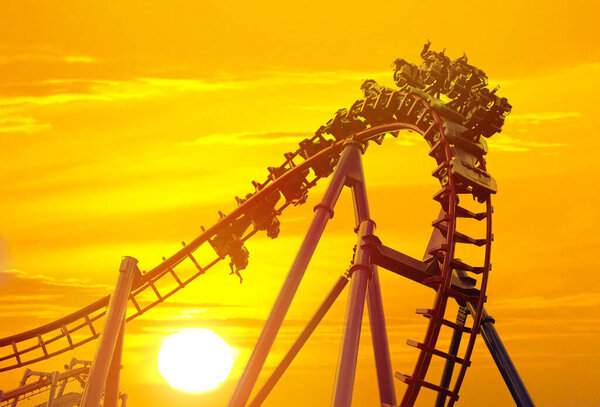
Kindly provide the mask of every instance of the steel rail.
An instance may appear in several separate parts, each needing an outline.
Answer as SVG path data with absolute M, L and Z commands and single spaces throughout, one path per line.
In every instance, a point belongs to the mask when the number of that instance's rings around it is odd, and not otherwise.
M 1 399 L 3 404 L 6 401 L 21 397 L 27 394 L 51 385 L 52 381 L 50 377 L 26 384 L 24 386 L 4 392 Z M 60 373 L 58 381 L 70 380 L 76 376 L 89 373 L 90 366 L 84 366 L 77 368 Z
M 153 308 L 187 285 L 228 255 L 221 255 L 204 267 L 199 266 L 192 256 L 196 249 L 245 216 L 269 194 L 275 192 L 281 193 L 287 185 L 300 178 L 304 184 L 298 188 L 302 196 L 323 176 L 317 173 L 316 166 L 325 161 L 335 161 L 346 141 L 352 138 L 366 146 L 370 140 L 380 145 L 386 133 L 397 136 L 399 130 L 408 129 L 421 134 L 429 144 L 433 153 L 436 148 L 443 147 L 443 160 L 435 157 L 439 164 L 433 175 L 441 179 L 443 188 L 435 197 L 446 208 L 448 217 L 445 229 L 445 239 L 441 256 L 441 272 L 434 284 L 437 288 L 424 343 L 418 346 L 421 351 L 413 376 L 399 375 L 409 384 L 401 406 L 412 406 L 422 386 L 449 395 L 451 405 L 456 401 L 477 333 L 477 328 L 467 329 L 470 335 L 465 357 L 456 359 L 462 364 L 461 369 L 452 391 L 440 388 L 424 380 L 432 357 L 444 353 L 435 349 L 440 329 L 447 319 L 445 315 L 448 298 L 477 303 L 477 311 L 474 317 L 474 323 L 480 321 L 486 290 L 491 239 L 491 205 L 489 195 L 485 198 L 488 229 L 485 243 L 486 252 L 478 296 L 465 298 L 450 290 L 450 283 L 457 261 L 454 257 L 457 209 L 456 198 L 458 194 L 471 193 L 475 196 L 475 189 L 470 187 L 468 181 L 455 179 L 450 168 L 457 140 L 451 140 L 446 133 L 445 125 L 455 119 L 457 114 L 432 105 L 432 99 L 421 93 L 395 91 L 385 92 L 359 100 L 349 109 L 340 111 L 308 141 L 318 147 L 319 151 L 305 157 L 303 162 L 296 164 L 293 160 L 301 154 L 301 150 L 285 155 L 286 160 L 280 168 L 285 172 L 279 176 L 272 175 L 262 184 L 255 183 L 256 192 L 245 201 L 170 257 L 143 275 L 135 289 L 131 291 L 130 301 L 135 311 L 127 317 L 127 322 Z M 13 350 L 11 354 L 0 358 L 0 362 L 14 358 L 16 363 L 0 368 L 1 372 L 49 358 L 93 340 L 98 336 L 93 323 L 104 315 L 110 297 L 107 296 L 65 317 L 37 328 L 15 335 L 0 339 L 0 348 L 11 346 Z M 199 271 L 183 282 L 178 278 L 174 268 L 183 262 L 188 257 L 198 266 Z M 154 284 L 168 274 L 173 275 L 178 286 L 162 295 Z M 153 291 L 157 299 L 142 308 L 135 297 L 146 291 Z M 48 352 L 45 345 L 63 338 L 67 338 L 68 346 L 53 352 Z M 72 341 L 71 334 L 86 327 L 90 328 L 91 336 L 77 342 Z M 44 355 L 23 361 L 20 356 L 41 348 Z M 285 204 L 276 211 L 279 215 L 288 205 L 302 203 L 302 199 L 295 200 L 286 198 Z M 37 338 L 38 344 L 19 350 L 17 344 Z M 448 174 L 445 185 L 439 174 L 445 168 Z M 485 172 L 485 164 L 482 157 L 479 161 L 479 168 Z M 246 240 L 256 233 L 256 228 L 241 239 Z M 59 333 L 46 340 L 42 337 L 59 330 Z M 314 178 L 308 182 L 308 172 L 313 169 Z M 331 134 L 334 139 L 324 137 Z
M 104 315 L 110 296 L 106 296 L 91 304 L 60 319 L 30 330 L 4 338 L 0 338 L 0 348 L 11 346 L 15 348 L 18 343 L 38 338 L 53 331 L 61 331 L 47 340 L 39 340 L 39 343 L 0 357 L 0 362 L 16 358 L 17 363 L 7 366 L 0 366 L 0 372 L 28 365 L 57 355 L 85 344 L 97 338 L 100 334 L 93 329 L 93 323 Z M 320 160 L 331 157 L 339 153 L 346 139 L 335 142 L 330 146 L 317 153 L 301 163 L 291 168 L 279 178 L 272 180 L 268 179 L 257 193 L 205 231 L 173 255 L 143 275 L 141 283 L 138 288 L 134 289 L 130 299 L 137 311 L 133 314 L 127 316 L 127 322 L 151 309 L 183 287 L 178 287 L 153 303 L 144 308 L 137 308 L 135 301 L 135 296 L 149 288 L 156 281 L 182 262 L 199 247 L 236 219 L 244 215 L 248 209 L 269 193 L 276 191 L 289 180 L 309 169 Z M 406 129 L 421 132 L 423 131 L 411 123 L 388 123 L 348 136 L 361 142 L 366 142 L 384 133 Z M 45 346 L 63 338 L 68 338 L 69 346 L 53 352 L 44 352 Z M 72 341 L 70 335 L 86 327 L 91 329 L 92 335 L 80 341 Z M 219 256 L 191 278 L 182 284 L 184 287 L 223 258 Z M 20 356 L 39 349 L 43 351 L 44 355 L 28 360 L 20 360 Z M 83 322 L 69 328 L 70 324 L 85 318 L 91 316 Z M 314 185 L 320 177 L 316 177 L 310 184 Z M 99 311 L 98 315 L 91 315 Z
M 449 319 L 445 317 L 448 299 L 453 296 L 450 289 L 451 279 L 455 269 L 453 265 L 455 261 L 455 246 L 457 242 L 455 238 L 457 218 L 456 210 L 457 204 L 457 196 L 461 191 L 450 169 L 453 156 L 451 146 L 438 114 L 435 110 L 431 108 L 431 113 L 434 117 L 436 122 L 440 124 L 438 130 L 441 136 L 440 142 L 443 146 L 445 156 L 437 171 L 441 168 L 447 168 L 448 178 L 447 184 L 438 195 L 442 206 L 446 213 L 445 238 L 442 251 L 443 257 L 437 290 L 432 309 L 427 312 L 429 322 L 423 343 L 408 340 L 409 345 L 417 347 L 420 351 L 412 376 L 398 374 L 397 377 L 409 385 L 399 406 L 406 407 L 413 406 L 421 388 L 425 387 L 449 397 L 448 406 L 453 406 L 458 398 L 458 391 L 464 378 L 467 368 L 470 364 L 470 358 L 478 332 L 478 328 L 471 328 L 468 332 L 470 336 L 463 358 L 458 358 L 435 348 L 442 326 L 447 325 Z M 427 372 L 433 356 L 439 356 L 459 363 L 461 367 L 451 391 L 426 380 Z M 477 311 L 473 318 L 473 327 L 478 327 L 482 313 L 490 264 L 491 236 L 491 202 L 489 194 L 485 200 L 487 217 L 484 264 L 481 281 L 477 296 L 468 299 L 467 301 L 477 303 Z M 485 171 L 485 161 L 481 158 L 480 163 L 481 168 Z

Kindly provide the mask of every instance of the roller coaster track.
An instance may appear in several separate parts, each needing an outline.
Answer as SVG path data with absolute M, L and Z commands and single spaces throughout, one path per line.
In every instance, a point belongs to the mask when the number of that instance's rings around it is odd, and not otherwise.
M 458 393 L 468 367 L 483 313 L 490 263 L 492 236 L 492 215 L 491 194 L 496 192 L 495 182 L 487 171 L 484 156 L 487 152 L 484 138 L 499 132 L 510 105 L 482 87 L 471 86 L 461 93 L 454 88 L 454 97 L 448 104 L 439 99 L 441 90 L 434 80 L 424 81 L 427 88 L 411 79 L 410 70 L 414 65 L 397 63 L 395 78 L 400 90 L 385 88 L 372 81 L 363 83 L 364 98 L 357 101 L 348 109 L 342 109 L 310 138 L 302 141 L 296 151 L 284 154 L 285 160 L 279 167 L 268 167 L 269 175 L 263 183 L 252 182 L 255 190 L 243 199 L 235 197 L 239 206 L 227 215 L 220 213 L 220 220 L 174 254 L 146 273 L 140 274 L 130 294 L 127 321 L 135 319 L 175 294 L 228 256 L 232 270 L 237 274 L 247 266 L 248 253 L 243 243 L 259 231 L 266 231 L 269 237 L 275 238 L 279 231 L 278 217 L 289 206 L 305 203 L 309 189 L 332 173 L 345 143 L 351 139 L 362 144 L 364 151 L 370 143 L 382 144 L 385 135 L 398 136 L 399 130 L 411 130 L 420 134 L 430 147 L 429 155 L 435 159 L 436 165 L 432 175 L 440 181 L 441 189 L 432 198 L 441 205 L 440 215 L 433 223 L 433 233 L 424 262 L 438 262 L 438 273 L 422 282 L 436 291 L 431 308 L 418 309 L 417 313 L 429 319 L 423 342 L 409 340 L 408 344 L 417 348 L 419 355 L 412 375 L 395 374 L 408 385 L 400 406 L 413 406 L 422 387 L 433 390 L 447 397 L 447 405 L 452 406 L 458 399 Z M 104 317 L 109 300 L 106 296 L 74 313 L 34 329 L 0 339 L 0 373 L 50 358 L 88 343 L 99 336 L 99 320 Z M 426 373 L 434 356 L 449 360 L 460 367 L 452 385 L 443 387 L 426 380 Z M 437 349 L 436 345 L 442 326 L 468 335 L 467 345 L 460 356 Z M 470 245 L 481 249 L 481 264 L 472 267 L 454 256 L 457 245 Z M 474 238 L 456 230 L 459 217 L 485 223 L 485 237 Z M 470 326 L 465 325 L 465 314 L 454 323 L 446 310 L 449 298 L 455 299 L 464 309 L 469 303 L 474 311 Z M 205 265 L 200 265 L 193 253 L 207 243 L 213 247 L 217 257 Z M 185 280 L 176 271 L 184 263 L 192 263 L 196 271 Z M 460 205 L 460 198 L 471 195 L 480 209 L 473 211 Z M 470 105 L 463 94 L 479 92 L 488 98 Z M 176 287 L 161 291 L 157 286 L 163 279 L 173 279 Z M 149 304 L 141 305 L 140 295 L 153 298 Z M 460 289 L 453 283 L 458 280 L 463 284 Z M 285 201 L 277 206 L 282 195 Z
M 52 385 L 52 380 L 48 375 L 38 380 L 24 385 L 16 389 L 1 394 L 0 401 L 0 407 L 6 407 L 15 405 L 17 401 L 27 397 L 31 397 L 49 390 Z M 89 372 L 89 365 L 66 370 L 66 371 L 59 374 L 57 379 L 57 383 L 61 383 L 61 385 L 65 385 L 70 382 L 78 380 L 80 383 L 85 380 Z

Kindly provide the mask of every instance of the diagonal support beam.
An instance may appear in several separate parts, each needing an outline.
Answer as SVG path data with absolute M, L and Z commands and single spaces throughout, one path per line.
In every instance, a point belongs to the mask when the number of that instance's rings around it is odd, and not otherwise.
M 371 275 L 372 268 L 369 251 L 361 244 L 362 236 L 372 232 L 375 226 L 373 220 L 366 220 L 361 222 L 358 234 L 358 243 L 353 264 L 350 269 L 351 275 L 351 283 L 346 312 L 345 322 L 342 340 L 342 346 L 336 374 L 334 394 L 332 407 L 350 407 L 352 399 L 353 388 L 356 370 L 362 320 L 368 282 Z
M 245 407 L 262 368 L 291 303 L 328 221 L 333 215 L 333 209 L 342 190 L 348 181 L 348 176 L 352 176 L 355 172 L 356 161 L 360 158 L 360 143 L 351 141 L 345 144 L 343 152 L 329 185 L 322 202 L 315 207 L 315 215 L 307 233 L 280 291 L 243 373 L 228 405 L 230 407 Z
M 355 256 L 351 269 L 352 279 L 347 307 L 345 324 L 340 355 L 336 377 L 335 393 L 333 399 L 333 407 L 349 407 L 351 402 L 356 369 L 362 319 L 364 310 L 365 297 L 367 301 L 377 373 L 380 397 L 381 403 L 396 405 L 396 400 L 390 354 L 378 276 L 376 268 L 371 260 L 373 249 L 372 245 L 365 239 L 374 235 L 375 223 L 371 220 L 362 165 L 359 157 L 353 176 L 349 178 L 352 182 L 351 186 L 358 239 Z
M 118 407 L 120 374 L 122 367 L 122 358 L 124 337 L 126 318 L 123 318 L 110 366 L 107 377 L 104 396 L 104 402 L 103 407 Z
M 501 340 L 494 326 L 495 320 L 489 316 L 484 307 L 480 327 L 480 332 L 512 396 L 515 402 L 518 407 L 534 407 L 533 402 L 508 353 Z M 475 316 L 475 310 L 472 304 L 467 304 L 470 314 Z
M 81 406 L 86 407 L 95 407 L 99 406 L 104 392 L 110 367 L 124 322 L 126 310 L 132 284 L 133 278 L 137 270 L 137 261 L 134 257 L 125 256 L 121 262 L 117 284 L 114 292 L 111 296 L 108 308 L 106 320 L 105 324 L 88 377 L 87 384 L 82 399 Z
M 321 304 L 315 313 L 287 353 L 263 386 L 257 393 L 254 399 L 249 403 L 249 407 L 259 407 L 271 391 L 302 348 L 330 308 L 348 283 L 348 275 L 341 275 L 338 280 L 325 299 Z
M 381 292 L 378 273 L 377 266 L 373 266 L 371 278 L 368 285 L 367 298 L 367 306 L 369 314 L 369 319 L 377 373 L 380 398 L 381 404 L 396 405 L 396 399 L 390 353 Z

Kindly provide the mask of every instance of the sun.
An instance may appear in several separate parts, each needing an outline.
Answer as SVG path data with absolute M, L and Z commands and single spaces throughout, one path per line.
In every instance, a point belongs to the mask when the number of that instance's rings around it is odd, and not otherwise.
M 230 374 L 235 358 L 233 349 L 218 335 L 209 329 L 189 328 L 180 331 L 167 337 L 163 342 L 158 357 L 158 369 L 165 380 L 173 387 L 184 392 L 197 393 L 209 391 L 218 387 Z

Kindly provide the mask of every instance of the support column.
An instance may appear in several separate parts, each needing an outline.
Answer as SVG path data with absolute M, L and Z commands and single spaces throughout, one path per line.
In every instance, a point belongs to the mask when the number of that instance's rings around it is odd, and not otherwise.
M 381 292 L 377 266 L 372 265 L 371 272 L 371 277 L 368 283 L 367 302 L 374 354 L 378 380 L 378 386 L 380 398 L 380 402 L 391 405 L 396 405 L 396 399 L 390 353 Z M 364 173 L 361 165 L 354 183 L 352 186 L 354 209 L 357 228 L 364 220 L 370 220 L 370 212 L 368 203 Z M 369 252 L 369 264 L 371 264 L 370 258 L 371 254 Z
M 392 406 L 396 406 L 396 398 L 389 346 L 381 293 L 377 266 L 373 266 L 373 270 L 371 278 L 368 285 L 367 302 L 375 361 L 377 372 L 379 392 L 381 402 Z
M 118 407 L 120 374 L 122 367 L 122 356 L 124 336 L 125 326 L 125 318 L 123 318 L 117 341 L 115 347 L 106 382 L 103 407 Z
M 357 158 L 360 159 L 360 150 L 356 143 L 347 143 L 344 148 L 343 152 L 322 202 L 315 207 L 315 215 L 304 240 L 285 280 L 269 316 L 266 321 L 260 336 L 228 405 L 230 407 L 244 407 L 246 404 L 270 350 L 304 274 L 320 238 L 328 221 L 333 215 L 333 208 L 346 182 L 346 175 L 353 168 Z
M 112 361 L 115 348 L 125 315 L 126 309 L 134 274 L 137 269 L 137 261 L 134 257 L 125 256 L 122 260 L 119 270 L 119 275 L 114 293 L 112 294 L 109 302 L 106 320 L 90 371 L 81 404 L 82 407 L 98 407 L 100 403 L 105 386 L 110 365 Z
M 368 281 L 371 273 L 370 253 L 364 250 L 362 242 L 365 235 L 372 234 L 374 227 L 374 222 L 370 220 L 365 220 L 360 225 L 358 233 L 358 242 L 354 262 L 351 268 L 351 283 L 346 312 L 344 332 L 342 338 L 342 346 L 336 374 L 335 390 L 332 407 L 350 407 L 351 403 L 355 376 L 362 321 Z
M 308 323 L 280 363 L 275 369 L 262 388 L 257 393 L 254 399 L 250 402 L 249 407 L 257 407 L 261 405 L 300 350 L 306 342 L 345 287 L 348 281 L 348 277 L 343 274 L 338 280 L 332 289 Z
M 58 382 L 60 374 L 57 370 L 51 374 L 51 385 L 49 394 L 49 398 L 46 407 L 53 407 L 54 405 L 55 400 L 56 396 L 56 389 L 58 385 Z
M 535 407 L 529 394 L 499 336 L 494 326 L 495 320 L 487 314 L 484 308 L 482 316 L 480 327 L 481 334 L 514 400 L 518 407 Z M 475 314 L 472 304 L 468 304 L 471 315 Z

